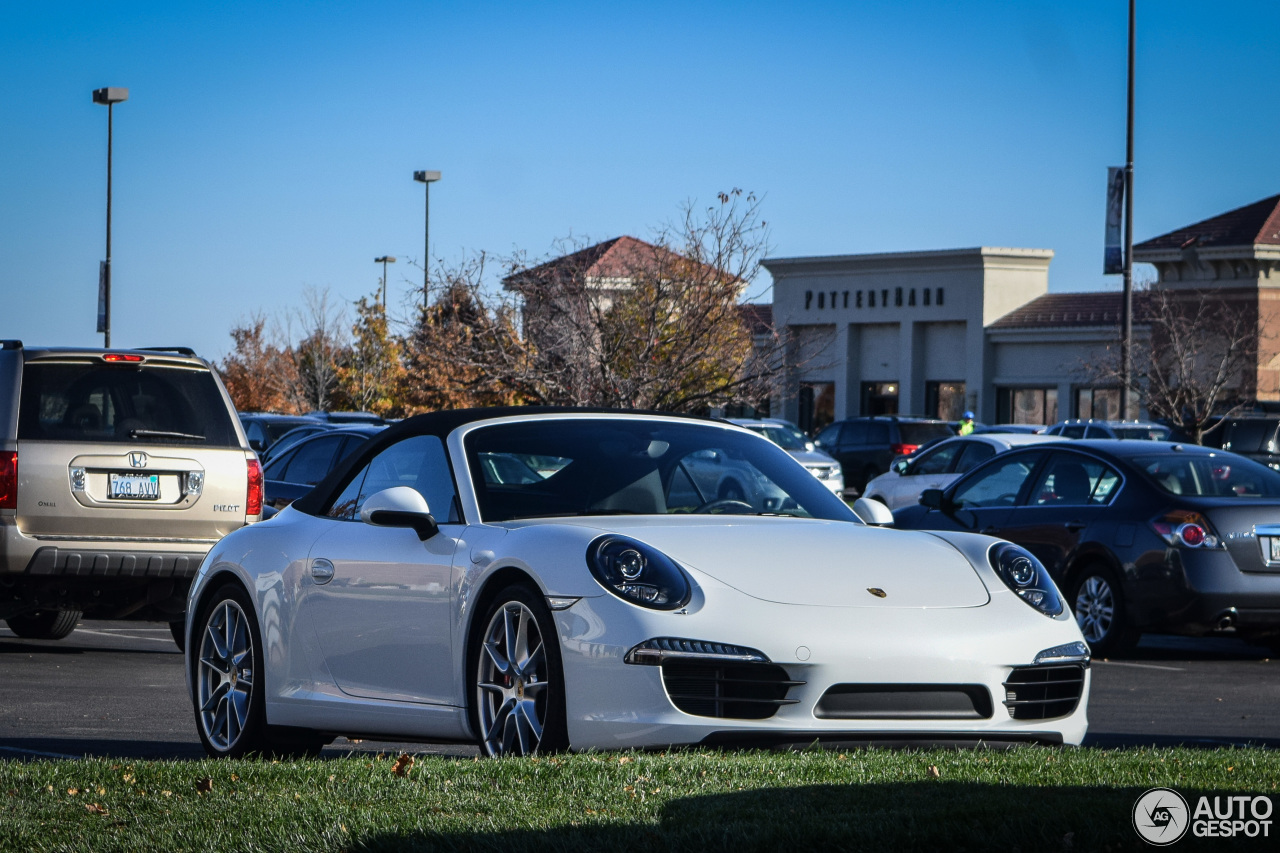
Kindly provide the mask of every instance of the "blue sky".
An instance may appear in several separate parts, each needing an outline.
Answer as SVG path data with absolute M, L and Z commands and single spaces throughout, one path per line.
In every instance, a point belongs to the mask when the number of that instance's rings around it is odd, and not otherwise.
M 445 177 L 432 187 L 432 254 L 453 262 L 472 251 L 548 253 L 558 237 L 647 236 L 687 201 L 710 202 L 718 191 L 738 186 L 762 194 L 775 257 L 993 245 L 1053 248 L 1052 291 L 1119 289 L 1119 277 L 1101 275 L 1105 167 L 1124 162 L 1126 0 L 788 3 L 452 3 L 420 2 L 18 3 L 0 3 L 0 72 L 5 82 L 0 137 L 0 337 L 95 346 L 96 267 L 104 252 L 106 109 L 90 102 L 94 87 L 128 86 L 131 99 L 115 109 L 113 343 L 119 346 L 181 343 L 217 359 L 230 349 L 229 329 L 256 312 L 280 317 L 311 287 L 348 302 L 376 289 L 382 253 L 401 257 L 390 278 L 393 303 L 407 298 L 420 274 L 402 262 L 422 255 L 422 190 L 412 170 L 439 169 Z M 1280 192 L 1280 118 L 1271 88 L 1280 77 L 1280 3 L 1140 1 L 1135 235 L 1139 240 Z

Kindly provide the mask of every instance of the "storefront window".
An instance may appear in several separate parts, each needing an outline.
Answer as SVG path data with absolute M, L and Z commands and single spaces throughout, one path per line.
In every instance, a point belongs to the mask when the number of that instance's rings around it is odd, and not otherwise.
M 1058 421 L 1058 396 L 1056 387 L 1046 388 L 999 388 L 997 394 L 997 419 L 999 423 L 1049 425 Z
M 1130 395 L 1128 413 L 1121 415 L 1120 410 L 1120 388 L 1076 388 L 1076 417 L 1081 419 L 1116 420 L 1120 419 L 1137 420 L 1139 415 L 1139 406 L 1136 393 Z
M 966 384 L 961 381 L 928 381 L 926 385 L 925 415 L 949 421 L 959 421 L 965 409 L 965 398 Z
M 863 382 L 861 388 L 861 414 L 866 416 L 898 414 L 899 384 L 895 381 L 889 382 Z
M 812 435 L 834 421 L 835 409 L 835 382 L 801 382 L 799 392 L 799 406 L 798 425 L 805 432 Z

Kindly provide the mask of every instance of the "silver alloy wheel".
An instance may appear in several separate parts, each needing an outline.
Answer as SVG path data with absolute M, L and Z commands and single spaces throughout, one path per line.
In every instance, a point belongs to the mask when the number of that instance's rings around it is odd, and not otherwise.
M 1086 641 L 1092 644 L 1102 640 L 1112 631 L 1115 606 L 1115 596 L 1108 582 L 1102 577 L 1093 574 L 1083 582 L 1077 594 L 1075 605 L 1075 611 L 1077 622 Z
M 476 695 L 483 748 L 490 756 L 529 755 L 536 751 L 542 739 L 549 705 L 549 664 L 536 617 L 526 605 L 519 601 L 508 601 L 494 613 L 484 633 L 478 665 Z
M 237 602 L 231 599 L 223 599 L 214 606 L 205 623 L 200 646 L 197 686 L 201 725 L 210 743 L 220 751 L 230 750 L 239 739 L 249 717 L 253 686 L 253 641 L 247 617 Z

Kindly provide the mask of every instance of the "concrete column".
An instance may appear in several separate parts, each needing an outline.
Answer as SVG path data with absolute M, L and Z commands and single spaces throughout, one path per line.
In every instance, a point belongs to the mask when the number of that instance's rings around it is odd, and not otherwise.
M 922 348 L 923 342 L 918 323 L 903 320 L 899 325 L 899 374 L 898 378 L 899 388 L 898 411 L 904 414 L 918 414 L 923 409 L 924 399 L 924 389 L 923 384 L 924 362 Z

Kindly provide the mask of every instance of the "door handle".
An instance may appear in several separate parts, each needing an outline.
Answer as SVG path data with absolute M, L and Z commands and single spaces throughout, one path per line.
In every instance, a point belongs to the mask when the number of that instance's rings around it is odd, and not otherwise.
M 333 563 L 326 559 L 320 558 L 312 561 L 310 568 L 311 575 L 317 584 L 322 585 L 331 581 L 334 576 L 335 571 Z
M 1063 524 L 1064 528 L 1070 532 L 1078 532 L 1083 529 L 1087 525 L 1083 522 L 1079 521 L 1068 521 Z

